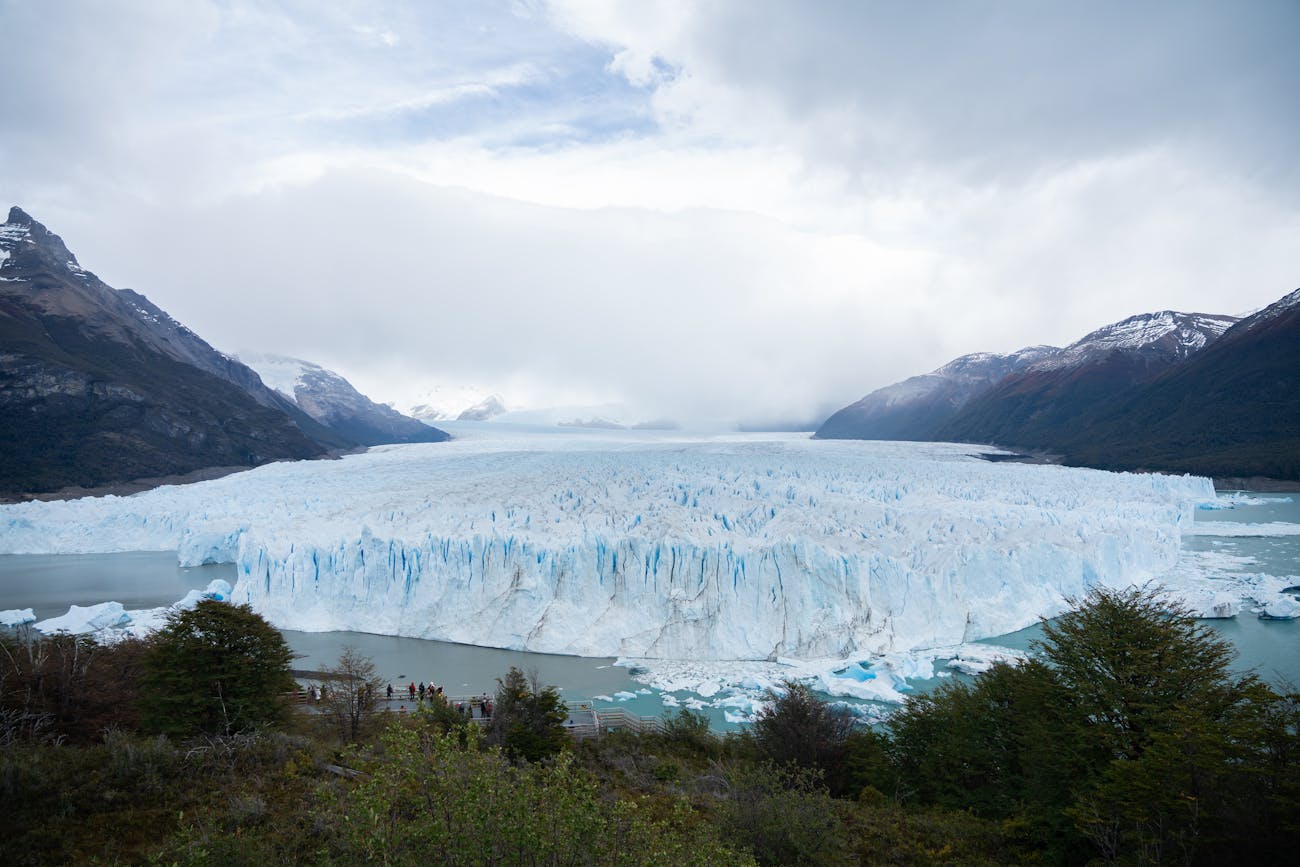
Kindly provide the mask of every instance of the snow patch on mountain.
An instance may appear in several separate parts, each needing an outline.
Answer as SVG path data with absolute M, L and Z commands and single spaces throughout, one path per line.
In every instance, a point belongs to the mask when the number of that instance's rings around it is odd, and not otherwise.
M 240 361 L 253 369 L 267 386 L 296 402 L 296 390 L 308 370 L 324 370 L 318 366 L 298 359 L 263 353 L 240 351 L 236 356 Z
M 391 406 L 405 414 L 425 421 L 456 420 L 466 413 L 489 406 L 494 401 L 505 407 L 507 401 L 500 395 L 472 385 L 435 385 L 404 402 L 391 402 Z M 464 420 L 486 420 L 482 418 L 468 418 Z
M 1182 313 L 1173 311 L 1136 315 L 1096 330 L 1056 353 L 1049 355 L 1030 365 L 1029 369 L 1043 371 L 1077 366 L 1108 353 L 1118 351 L 1134 351 L 1159 346 L 1179 359 L 1192 355 L 1220 336 L 1239 320 L 1230 316 Z

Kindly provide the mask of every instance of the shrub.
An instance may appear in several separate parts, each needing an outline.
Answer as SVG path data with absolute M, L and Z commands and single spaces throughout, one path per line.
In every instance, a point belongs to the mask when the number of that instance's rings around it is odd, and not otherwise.
M 247 606 L 206 599 L 191 609 L 172 612 L 163 628 L 150 638 L 144 657 L 144 676 L 139 695 L 144 725 L 150 731 L 181 735 L 201 733 L 226 734 L 284 724 L 288 713 L 286 693 L 296 687 L 288 671 L 292 655 L 281 634 Z
M 570 740 L 563 727 L 568 712 L 554 686 L 541 687 L 535 674 L 529 679 L 518 669 L 512 666 L 504 678 L 499 678 L 488 737 L 488 744 L 500 746 L 512 761 L 525 760 L 533 763 L 570 747 Z

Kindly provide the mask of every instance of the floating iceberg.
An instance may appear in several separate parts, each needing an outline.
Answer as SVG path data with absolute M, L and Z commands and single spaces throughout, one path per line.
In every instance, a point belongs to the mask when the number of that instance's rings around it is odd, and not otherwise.
M 111 601 L 89 606 L 71 605 L 66 615 L 35 622 L 34 629 L 48 634 L 63 632 L 76 634 L 91 633 L 123 627 L 129 623 L 131 618 L 120 603 Z
M 1264 605 L 1259 616 L 1263 619 L 1280 620 L 1288 620 L 1300 618 L 1300 603 L 1296 599 L 1286 595 L 1278 595 Z
M 109 640 L 128 635 L 140 637 L 162 628 L 170 611 L 191 609 L 205 598 L 228 601 L 234 588 L 224 579 L 215 579 L 203 590 L 191 590 L 179 601 L 169 606 L 147 609 L 127 610 L 119 602 L 111 601 L 89 606 L 71 605 L 67 614 L 33 623 L 33 629 L 48 634 L 62 632 L 74 634 L 88 634 L 104 640 Z M 36 621 L 30 608 L 22 612 L 0 612 L 0 619 L 9 614 L 24 614 L 29 618 L 20 622 Z
M 1189 589 L 1165 593 L 1165 598 L 1179 605 L 1191 613 L 1194 617 L 1202 619 L 1222 619 L 1235 617 L 1241 611 L 1242 601 L 1239 595 L 1224 590 L 1208 589 Z
M 0 626 L 11 627 L 15 627 L 36 622 L 35 614 L 31 608 L 25 609 L 12 609 L 0 611 Z
M 986 462 L 971 455 L 988 449 L 936 443 L 816 442 L 792 436 L 695 439 L 674 435 L 557 436 L 384 447 L 340 460 L 275 464 L 199 484 L 161 488 L 133 496 L 0 506 L 0 553 L 177 550 L 182 563 L 234 562 L 239 578 L 233 594 L 282 627 L 310 631 L 355 630 L 526 650 L 583 655 L 708 660 L 845 659 L 956 645 L 1013 631 L 1059 612 L 1094 586 L 1140 584 L 1165 576 L 1178 560 L 1181 533 L 1191 528 L 1196 505 L 1215 498 L 1208 479 Z

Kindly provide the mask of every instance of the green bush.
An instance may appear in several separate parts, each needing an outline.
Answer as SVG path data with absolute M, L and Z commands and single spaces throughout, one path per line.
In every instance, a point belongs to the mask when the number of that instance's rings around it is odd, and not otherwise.
M 535 762 L 558 753 L 570 746 L 570 738 L 562 726 L 569 715 L 558 692 L 554 686 L 541 687 L 535 674 L 531 681 L 518 669 L 512 666 L 504 677 L 499 679 L 488 736 L 488 743 L 502 748 L 510 760 Z
M 1044 638 L 1035 648 L 1040 659 L 1017 666 L 999 665 L 970 684 L 948 683 L 930 695 L 911 698 L 888 725 L 898 794 L 920 802 L 1018 822 L 1055 857 L 1071 862 L 1087 852 L 1107 859 L 1148 861 L 1230 857 L 1267 861 L 1288 849 L 1285 810 L 1288 780 L 1294 780 L 1300 756 L 1287 745 L 1295 743 L 1296 720 L 1280 710 L 1285 702 L 1251 675 L 1236 675 L 1227 667 L 1233 653 L 1227 642 L 1150 590 L 1095 590 L 1073 610 L 1044 627 Z
M 246 605 L 238 606 L 206 598 L 191 609 L 172 612 L 165 626 L 150 638 L 144 657 L 144 675 L 139 696 L 145 729 L 178 736 L 202 733 L 225 734 L 284 725 L 289 714 L 286 694 L 296 686 L 289 673 L 292 654 L 280 633 Z

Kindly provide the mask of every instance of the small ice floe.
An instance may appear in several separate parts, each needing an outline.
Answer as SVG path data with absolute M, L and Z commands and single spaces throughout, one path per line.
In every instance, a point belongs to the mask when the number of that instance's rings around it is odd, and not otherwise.
M 154 608 L 126 610 L 120 602 L 112 601 L 86 606 L 71 605 L 67 614 L 33 623 L 33 628 L 45 634 L 64 633 L 92 635 L 101 640 L 110 641 L 128 636 L 143 637 L 163 627 L 172 611 L 191 609 L 204 599 L 229 601 L 232 591 L 231 585 L 223 579 L 215 579 L 203 590 L 190 590 L 182 599 L 171 605 Z
M 36 618 L 32 608 L 14 609 L 0 611 L 0 626 L 11 627 L 15 627 L 35 622 Z
M 1200 619 L 1222 619 L 1235 617 L 1240 611 L 1242 606 L 1242 599 L 1235 593 L 1205 588 L 1188 588 L 1168 591 L 1162 595 L 1167 604 L 1174 604 L 1187 610 L 1194 617 Z
M 131 619 L 121 603 L 111 601 L 89 606 L 71 605 L 68 612 L 60 617 L 50 618 L 35 623 L 34 628 L 43 633 L 50 634 L 61 632 L 76 634 L 83 634 L 97 632 L 103 630 L 123 627 L 130 623 Z
M 1288 595 L 1280 594 L 1277 597 L 1264 603 L 1263 608 L 1259 615 L 1260 619 L 1277 620 L 1290 620 L 1300 618 L 1300 602 Z
M 614 698 L 616 701 L 623 702 L 635 699 L 638 695 L 636 693 L 629 691 L 619 691 L 614 694 Z

